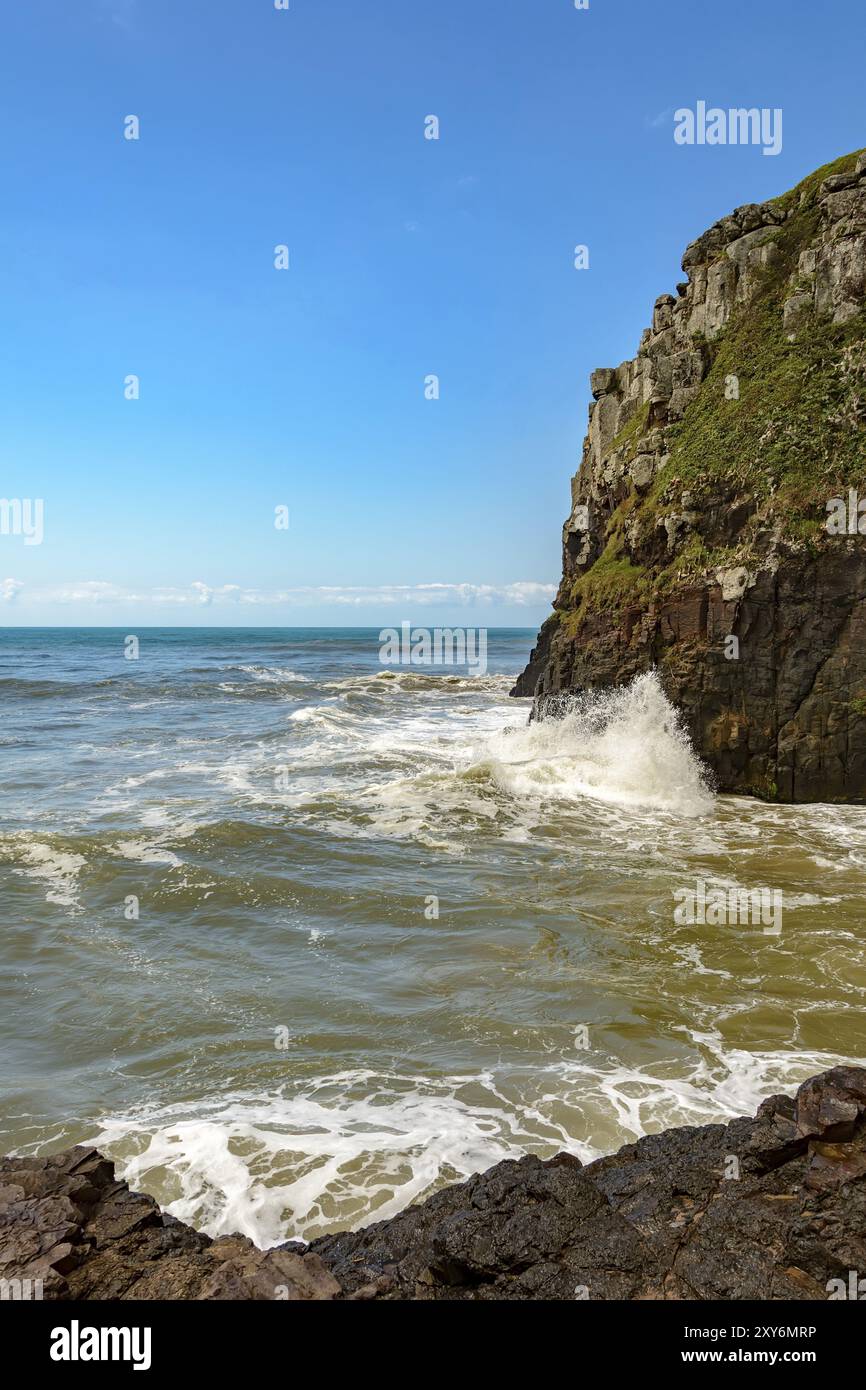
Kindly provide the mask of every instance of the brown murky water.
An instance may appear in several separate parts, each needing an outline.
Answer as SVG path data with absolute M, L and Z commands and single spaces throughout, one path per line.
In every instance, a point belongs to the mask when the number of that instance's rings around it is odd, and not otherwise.
M 376 632 L 170 631 L 148 633 L 139 663 L 124 662 L 119 632 L 4 633 L 0 672 L 5 761 L 0 848 L 2 935 L 3 1148 L 30 1151 L 94 1139 L 120 1160 L 125 1176 L 212 1233 L 241 1229 L 263 1243 L 362 1223 L 506 1156 L 568 1148 L 587 1158 L 661 1126 L 724 1119 L 835 1061 L 866 1059 L 866 811 L 860 808 L 770 806 L 711 794 L 654 680 L 562 722 L 526 728 L 527 705 L 506 698 L 533 634 L 490 633 L 490 673 L 479 677 L 381 670 Z M 781 893 L 780 933 L 750 921 L 680 922 L 675 894 L 697 886 Z

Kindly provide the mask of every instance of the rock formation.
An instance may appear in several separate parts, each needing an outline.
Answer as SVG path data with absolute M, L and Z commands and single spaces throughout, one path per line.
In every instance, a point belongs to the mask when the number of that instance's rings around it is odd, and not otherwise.
M 393 1300 L 827 1299 L 850 1287 L 851 1271 L 866 1279 L 866 1068 L 838 1067 L 802 1084 L 795 1100 L 777 1095 L 763 1103 L 754 1119 L 665 1131 L 585 1166 L 570 1155 L 509 1161 L 364 1230 L 262 1252 L 238 1235 L 213 1241 L 161 1212 L 153 1201 L 114 1179 L 113 1165 L 93 1150 L 77 1148 L 48 1157 L 0 1160 L 0 1280 L 42 1280 L 46 1299 L 251 1298 Z
M 331 1299 L 340 1293 L 339 1287 L 318 1258 L 296 1244 L 262 1253 L 247 1237 L 233 1236 L 213 1240 L 161 1211 L 151 1197 L 131 1192 L 125 1183 L 115 1180 L 113 1163 L 91 1148 L 75 1147 L 46 1158 L 7 1158 L 0 1161 L 0 1279 L 11 1286 L 11 1296 L 32 1296 L 37 1288 L 45 1299 L 103 1300 L 200 1299 Z
M 561 710 L 563 693 L 617 686 L 654 667 L 699 752 L 715 772 L 718 788 L 787 801 L 866 800 L 866 153 L 842 157 L 775 201 L 737 208 L 686 249 L 678 294 L 659 297 L 635 359 L 592 373 L 589 427 L 563 533 L 563 578 L 554 606 L 513 694 L 535 696 L 535 718 Z

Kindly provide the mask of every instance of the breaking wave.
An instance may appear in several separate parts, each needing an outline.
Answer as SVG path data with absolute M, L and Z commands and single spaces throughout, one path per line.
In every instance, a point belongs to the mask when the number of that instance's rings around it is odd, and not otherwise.
M 653 672 L 636 677 L 628 687 L 602 692 L 591 692 L 563 700 L 559 714 L 494 737 L 489 743 L 489 766 L 498 784 L 513 795 L 575 800 L 586 797 L 626 806 L 655 808 L 691 817 L 706 815 L 714 806 L 707 773 L 695 753 L 677 713 L 663 691 L 657 675 Z
M 236 1094 L 192 1107 L 154 1108 L 111 1118 L 91 1140 L 117 1160 L 120 1173 L 133 1189 L 150 1191 L 174 1215 L 215 1237 L 240 1231 L 262 1247 L 365 1225 L 394 1215 L 447 1183 L 462 1181 L 500 1161 L 534 1153 L 546 1158 L 567 1150 L 586 1162 L 667 1126 L 718 1123 L 754 1111 L 765 1097 L 788 1089 L 836 1061 L 832 1054 L 727 1051 L 717 1035 L 697 1037 L 698 1053 L 687 1063 L 658 1068 L 627 1066 L 565 1057 L 534 1072 L 502 1074 L 493 1072 L 430 1078 L 357 1069 L 262 1093 Z

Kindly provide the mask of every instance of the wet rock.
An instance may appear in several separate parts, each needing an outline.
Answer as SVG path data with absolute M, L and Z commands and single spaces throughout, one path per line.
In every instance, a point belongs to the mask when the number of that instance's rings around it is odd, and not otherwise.
M 214 1241 L 162 1212 L 151 1198 L 130 1191 L 125 1183 L 115 1181 L 113 1164 L 93 1149 L 76 1147 L 48 1157 L 0 1159 L 0 1280 L 42 1280 L 45 1299 L 332 1299 L 340 1293 L 338 1284 L 316 1256 L 286 1248 L 263 1252 L 243 1235 Z
M 161 1212 L 155 1202 L 115 1180 L 113 1165 L 95 1151 L 77 1147 L 47 1158 L 0 1159 L 0 1279 L 42 1279 L 48 1299 L 382 1300 L 825 1299 L 831 1279 L 847 1279 L 849 1269 L 866 1270 L 866 1069 L 839 1066 L 803 1084 L 794 1099 L 779 1094 L 763 1102 L 754 1118 L 654 1134 L 585 1166 L 571 1154 L 508 1161 L 363 1230 L 262 1251 L 240 1235 L 213 1240 Z
M 351 1297 L 436 1300 L 549 1299 L 826 1299 L 829 1281 L 866 1266 L 866 1070 L 839 1067 L 803 1085 L 795 1100 L 779 1095 L 763 1103 L 754 1119 L 671 1131 L 647 1137 L 585 1167 L 565 1154 L 547 1162 L 534 1158 L 506 1162 L 386 1221 L 358 1232 L 323 1238 L 312 1245 Z M 839 1132 L 848 1134 L 844 1156 L 827 1152 Z M 829 1164 L 835 1164 L 835 1184 L 815 1182 Z

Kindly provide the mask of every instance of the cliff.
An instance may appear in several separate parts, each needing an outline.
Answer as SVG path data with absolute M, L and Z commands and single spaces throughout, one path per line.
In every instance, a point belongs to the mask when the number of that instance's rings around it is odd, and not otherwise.
M 589 427 L 563 533 L 563 574 L 554 609 L 512 694 L 535 696 L 534 717 L 562 712 L 562 694 L 616 686 L 653 667 L 720 789 L 787 801 L 866 800 L 866 404 L 866 153 L 841 157 L 777 200 L 738 208 L 686 248 L 678 294 L 659 297 L 635 359 L 592 373 Z
M 160 1211 L 155 1202 L 115 1180 L 112 1164 L 95 1151 L 77 1147 L 49 1157 L 0 1159 L 0 1280 L 41 1280 L 45 1299 L 527 1300 L 696 1299 L 822 1300 L 849 1296 L 850 1271 L 866 1271 L 866 1068 L 838 1067 L 802 1084 L 795 1099 L 777 1095 L 762 1103 L 755 1118 L 665 1131 L 583 1167 L 573 1155 L 508 1161 L 361 1231 L 262 1252 L 240 1235 L 214 1241 Z

